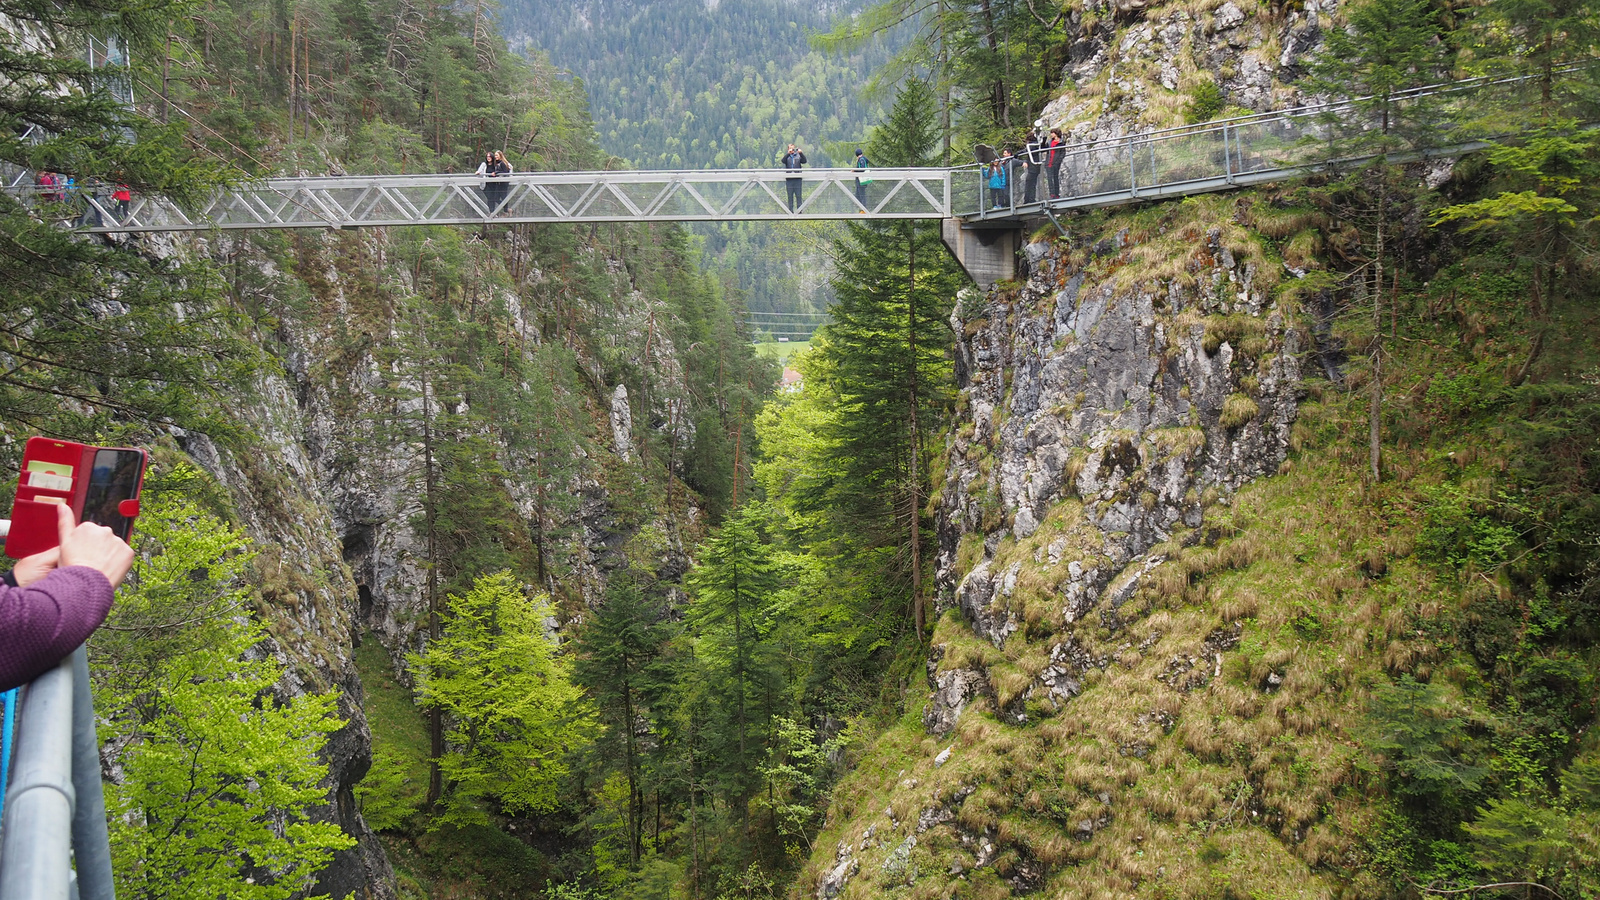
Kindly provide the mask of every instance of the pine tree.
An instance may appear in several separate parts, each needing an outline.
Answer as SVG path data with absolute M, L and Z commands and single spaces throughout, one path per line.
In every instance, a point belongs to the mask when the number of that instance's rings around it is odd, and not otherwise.
M 756 761 L 763 755 L 756 746 L 756 731 L 764 728 L 772 706 L 762 701 L 778 691 L 773 682 L 780 677 L 761 645 L 770 623 L 770 605 L 783 580 L 770 545 L 762 537 L 758 527 L 764 511 L 759 504 L 747 503 L 729 517 L 716 534 L 702 545 L 698 560 L 686 579 L 694 598 L 686 622 L 693 636 L 694 652 L 715 682 L 712 689 L 726 698 L 726 705 L 719 710 L 721 728 L 714 736 L 720 747 L 710 754 L 723 792 L 743 820 L 748 817 L 748 802 L 757 785 Z
M 1394 207 L 1406 205 L 1411 199 L 1405 192 L 1392 197 L 1399 172 L 1387 156 L 1409 148 L 1429 146 L 1436 124 L 1437 103 L 1429 98 L 1403 100 L 1397 96 L 1407 88 L 1429 84 L 1439 66 L 1440 26 L 1428 0 L 1365 0 L 1348 8 L 1346 28 L 1328 29 L 1322 51 L 1311 61 L 1310 90 L 1352 99 L 1348 112 L 1330 113 L 1324 120 L 1332 135 L 1326 150 L 1330 162 L 1355 155 L 1372 155 L 1375 160 L 1340 188 L 1351 188 L 1355 198 L 1346 211 L 1370 237 L 1369 261 L 1362 271 L 1365 291 L 1372 303 L 1372 333 L 1370 346 L 1369 467 L 1373 482 L 1381 477 L 1381 421 L 1383 390 L 1382 298 L 1388 289 L 1385 270 L 1389 255 L 1389 222 L 1402 217 Z
M 626 820 L 628 864 L 637 868 L 644 850 L 644 784 L 643 757 L 637 734 L 640 721 L 648 718 L 652 697 L 660 692 L 660 686 L 652 684 L 654 663 L 663 651 L 667 636 L 661 608 L 647 597 L 631 572 L 623 571 L 611 575 L 600 610 L 584 628 L 576 644 L 574 677 L 589 693 L 604 729 L 594 744 L 595 756 L 602 770 L 619 768 L 626 783 Z
M 848 512 L 854 536 L 869 546 L 899 545 L 904 551 L 897 569 L 907 577 L 908 609 L 919 637 L 925 629 L 924 540 L 923 507 L 928 496 L 929 441 L 947 414 L 952 397 L 947 353 L 953 342 L 945 307 L 966 279 L 942 245 L 935 226 L 910 222 L 850 226 L 848 236 L 837 244 L 834 323 L 824 329 L 819 354 L 828 369 L 840 410 L 832 431 L 844 470 L 829 488 L 829 500 Z M 904 88 L 886 125 L 875 132 L 871 151 L 888 166 L 930 165 L 939 128 L 930 87 L 913 81 Z

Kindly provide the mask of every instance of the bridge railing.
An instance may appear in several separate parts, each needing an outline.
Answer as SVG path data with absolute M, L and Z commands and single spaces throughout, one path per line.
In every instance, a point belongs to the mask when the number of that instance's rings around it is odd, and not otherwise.
M 39 676 L 23 689 L 0 827 L 0 900 L 115 900 L 86 651 L 81 647 L 55 668 Z
M 1155 199 L 1293 177 L 1319 165 L 1355 162 L 1372 157 L 1381 142 L 1383 153 L 1404 156 L 1468 146 L 1495 133 L 1495 123 L 1484 113 L 1498 105 L 1508 105 L 1531 83 L 1525 78 L 1483 78 L 1398 92 L 1390 98 L 1391 123 L 1404 126 L 1384 135 L 1367 99 L 1315 105 L 1068 145 L 1060 149 L 1059 198 L 1051 200 L 1047 176 L 1040 176 L 1034 204 L 1026 203 L 1021 165 L 1017 165 L 1007 193 L 987 189 L 987 171 L 976 165 L 954 171 L 955 215 L 974 220 L 1007 219 L 1046 208 L 1063 209 L 1113 205 L 1143 198 Z M 1452 122 L 1448 127 L 1420 127 L 1416 119 L 1423 109 L 1432 120 Z
M 162 197 L 134 196 L 125 208 L 110 199 L 108 191 L 71 197 L 53 210 L 91 233 L 225 229 L 476 224 L 488 222 L 621 222 L 885 218 L 943 218 L 951 215 L 950 176 L 946 169 L 876 168 L 861 173 L 850 169 L 811 169 L 796 176 L 783 170 L 629 171 L 562 173 L 527 172 L 496 178 L 477 175 L 339 176 L 272 178 L 242 184 L 189 208 Z M 53 208 L 41 204 L 41 191 L 30 184 L 7 188 L 15 197 L 49 215 Z

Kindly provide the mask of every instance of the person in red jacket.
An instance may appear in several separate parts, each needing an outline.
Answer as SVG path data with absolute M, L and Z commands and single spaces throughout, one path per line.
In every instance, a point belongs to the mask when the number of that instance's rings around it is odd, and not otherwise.
M 118 223 L 126 222 L 131 196 L 130 187 L 125 184 L 117 184 L 112 194 L 112 198 L 116 206 Z
M 91 523 L 75 523 L 72 511 L 63 504 L 58 514 L 59 547 L 19 560 L 0 586 L 0 692 L 21 685 L 47 671 L 78 647 L 105 619 L 112 605 L 114 591 L 129 571 L 134 558 L 133 550 L 107 527 Z
M 1060 168 L 1064 158 L 1064 139 L 1059 128 L 1052 128 L 1049 133 L 1046 155 L 1046 166 L 1049 195 L 1052 200 L 1060 198 Z

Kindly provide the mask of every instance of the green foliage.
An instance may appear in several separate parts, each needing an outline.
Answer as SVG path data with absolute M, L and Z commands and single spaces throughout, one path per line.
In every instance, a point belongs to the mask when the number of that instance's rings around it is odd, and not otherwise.
M 601 609 L 577 639 L 573 677 L 589 694 L 603 726 L 592 747 L 591 771 L 611 771 L 594 802 L 603 819 L 596 831 L 613 833 L 621 840 L 596 842 L 596 868 L 602 880 L 612 881 L 615 873 L 638 867 L 645 851 L 644 818 L 646 774 L 637 732 L 638 721 L 654 708 L 666 688 L 657 662 L 670 635 L 663 621 L 664 611 L 645 594 L 630 571 L 618 571 L 610 577 Z M 602 849 L 621 843 L 621 852 L 602 854 Z
M 1534 880 L 1564 895 L 1587 896 L 1600 887 L 1600 797 L 1600 756 L 1592 752 L 1576 760 L 1562 773 L 1560 794 L 1556 797 L 1527 799 L 1509 798 L 1497 799 L 1481 810 L 1478 819 L 1464 827 L 1472 838 L 1477 860 L 1489 877 L 1499 880 Z
M 548 611 L 543 601 L 530 600 L 509 572 L 479 577 L 465 594 L 449 596 L 445 633 L 422 653 L 408 657 L 418 677 L 418 692 L 424 707 L 441 710 L 447 717 L 449 751 L 439 764 L 447 782 L 445 804 L 436 822 L 460 826 L 487 823 L 487 800 L 510 812 L 552 810 L 558 803 L 558 787 L 567 770 L 566 754 L 583 746 L 590 739 L 591 719 L 577 688 L 568 681 L 569 661 L 558 655 L 542 631 Z
M 248 558 L 244 537 L 180 498 L 166 496 L 149 503 L 140 519 L 142 552 L 129 587 L 122 589 L 116 614 L 94 641 L 97 703 L 108 745 L 117 749 L 123 778 L 107 787 L 114 871 L 120 896 L 260 900 L 303 896 L 335 852 L 355 845 L 335 824 L 311 820 L 310 811 L 324 802 L 327 767 L 319 757 L 327 736 L 345 724 L 334 715 L 338 697 L 332 692 L 281 699 L 273 691 L 284 670 L 272 656 L 252 653 L 263 634 L 234 613 L 246 590 L 238 581 Z
M 1418 142 L 1433 128 L 1436 113 L 1432 102 L 1396 102 L 1395 93 L 1435 81 L 1432 72 L 1442 62 L 1436 42 L 1442 28 L 1429 0 L 1363 0 L 1344 9 L 1347 27 L 1328 29 L 1321 51 L 1311 60 L 1308 89 L 1354 99 L 1355 113 L 1367 121 L 1376 120 L 1379 127 L 1347 141 L 1335 153 L 1358 151 L 1382 153 L 1400 146 L 1395 139 L 1402 137 Z
M 413 772 L 410 761 L 393 749 L 374 745 L 370 769 L 353 791 L 361 805 L 363 819 L 373 831 L 399 830 L 420 809 L 423 796 Z
M 810 855 L 811 837 L 821 815 L 830 757 L 842 750 L 844 742 L 839 738 L 821 743 L 814 730 L 789 718 L 780 716 L 774 719 L 773 738 L 768 747 L 767 758 L 758 768 L 767 785 L 767 792 L 756 800 L 756 804 L 769 810 L 779 836 L 789 844 L 789 853 L 800 858 Z M 805 853 L 799 853 L 803 844 Z
M 1398 777 L 1403 796 L 1458 805 L 1481 785 L 1486 773 L 1482 767 L 1465 761 L 1473 751 L 1461 709 L 1441 688 L 1404 676 L 1397 682 L 1378 686 L 1370 709 L 1371 727 L 1363 736 L 1366 746 L 1385 757 Z
M 1184 119 L 1187 124 L 1197 124 L 1212 120 L 1218 116 L 1224 107 L 1224 97 L 1220 87 L 1215 80 L 1205 79 L 1197 83 L 1191 91 L 1183 109 Z
M 781 662 L 768 638 L 779 623 L 773 602 L 784 573 L 757 529 L 765 512 L 758 504 L 747 504 L 735 512 L 720 530 L 701 546 L 696 565 L 685 579 L 695 598 L 685 621 L 694 638 L 695 655 L 714 701 L 710 733 L 710 765 L 722 791 L 738 806 L 746 805 L 757 788 L 757 733 L 766 731 L 775 713 L 774 702 L 783 695 Z
M 1429 558 L 1453 568 L 1463 568 L 1475 571 L 1490 571 L 1507 562 L 1524 547 L 1522 534 L 1533 511 L 1506 492 L 1495 498 L 1473 497 L 1459 485 L 1446 483 L 1427 491 L 1430 502 L 1426 508 L 1424 524 L 1419 537 L 1419 552 Z

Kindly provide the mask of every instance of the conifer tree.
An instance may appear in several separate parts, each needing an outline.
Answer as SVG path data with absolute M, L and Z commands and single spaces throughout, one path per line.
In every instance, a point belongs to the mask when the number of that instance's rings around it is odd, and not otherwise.
M 242 385 L 259 355 L 236 337 L 242 319 L 219 302 L 220 283 L 206 264 L 149 259 L 128 248 L 77 239 L 60 227 L 80 214 L 72 203 L 38 204 L 30 211 L 13 193 L 0 193 L 0 323 L 5 343 L 0 358 L 0 419 L 57 435 L 90 438 L 112 419 L 172 422 L 220 434 L 215 402 L 218 385 Z M 74 177 L 79 197 L 120 182 L 139 190 L 194 196 L 217 183 L 217 167 L 198 166 L 179 129 L 161 126 L 125 107 L 129 51 L 137 60 L 159 48 L 159 38 L 185 7 L 179 3 L 0 0 L 0 22 L 7 23 L 0 49 L 0 165 Z M 125 64 L 105 64 L 109 47 L 116 47 Z
M 756 762 L 764 755 L 756 745 L 757 731 L 764 727 L 772 705 L 761 702 L 781 690 L 773 683 L 781 677 L 760 645 L 771 624 L 770 605 L 783 579 L 771 547 L 763 538 L 758 527 L 764 512 L 760 504 L 747 503 L 729 517 L 716 534 L 702 545 L 698 562 L 686 578 L 694 599 L 686 620 L 693 637 L 695 653 L 716 683 L 711 689 L 725 698 L 725 704 L 712 712 L 719 718 L 713 739 L 720 746 L 710 754 L 725 796 L 743 820 L 748 816 L 748 801 L 757 784 Z
M 637 732 L 639 722 L 651 714 L 652 700 L 662 691 L 653 670 L 667 637 L 661 608 L 647 597 L 632 572 L 620 571 L 610 577 L 600 609 L 583 630 L 577 642 L 574 677 L 589 693 L 603 728 L 594 745 L 595 757 L 601 761 L 600 770 L 619 768 L 627 786 L 626 811 L 628 863 L 636 868 L 644 851 L 644 763 Z
M 947 353 L 952 344 L 947 305 L 966 279 L 943 247 L 935 227 L 909 221 L 850 226 L 848 236 L 837 243 L 834 323 L 824 329 L 819 354 L 829 368 L 840 412 L 832 428 L 844 471 L 829 487 L 830 501 L 846 511 L 853 535 L 869 546 L 898 546 L 904 549 L 896 568 L 906 579 L 903 589 L 918 636 L 925 627 L 923 507 L 927 497 L 929 441 L 949 410 L 951 390 Z M 930 165 L 936 152 L 938 125 L 931 88 L 914 80 L 903 88 L 887 124 L 876 131 L 871 146 L 876 158 L 893 167 Z
M 1437 106 L 1428 98 L 1401 100 L 1403 90 L 1429 83 L 1440 64 L 1439 22 L 1428 0 L 1363 0 L 1347 9 L 1345 28 L 1328 29 L 1322 51 L 1313 59 L 1307 86 L 1314 91 L 1351 100 L 1348 112 L 1330 113 L 1325 120 L 1334 137 L 1327 150 L 1330 163 L 1353 155 L 1371 155 L 1375 160 L 1348 180 L 1336 184 L 1335 191 L 1347 191 L 1352 196 L 1344 211 L 1370 236 L 1369 262 L 1363 267 L 1361 284 L 1372 304 L 1372 332 L 1370 345 L 1369 466 L 1372 481 L 1381 478 L 1381 421 L 1383 390 L 1382 298 L 1388 287 L 1385 270 L 1389 254 L 1389 223 L 1401 217 L 1393 207 L 1409 202 L 1405 193 L 1391 198 L 1399 172 L 1387 155 L 1428 144 Z

